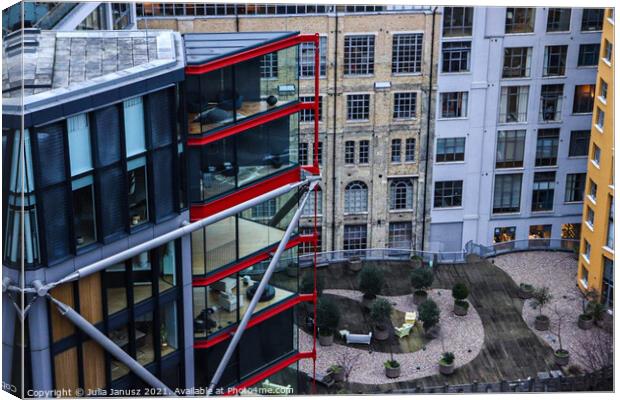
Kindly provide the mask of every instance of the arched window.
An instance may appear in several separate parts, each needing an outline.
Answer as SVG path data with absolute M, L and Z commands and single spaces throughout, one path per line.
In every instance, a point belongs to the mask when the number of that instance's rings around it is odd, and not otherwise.
M 314 216 L 314 210 L 315 194 L 311 193 L 302 212 L 302 216 Z M 317 186 L 316 190 L 317 202 L 317 215 L 322 215 L 322 191 L 321 187 Z
M 411 179 L 397 179 L 391 181 L 390 186 L 390 210 L 413 209 L 413 185 Z
M 359 213 L 368 211 L 368 189 L 366 184 L 359 181 L 355 181 L 348 184 L 345 189 L 345 213 Z

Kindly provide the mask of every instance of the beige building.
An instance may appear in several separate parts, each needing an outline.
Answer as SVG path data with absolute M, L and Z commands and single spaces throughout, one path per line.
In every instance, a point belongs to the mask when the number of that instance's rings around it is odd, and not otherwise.
M 434 108 L 437 50 L 440 16 L 431 7 L 402 7 L 396 10 L 380 6 L 341 6 L 293 5 L 288 6 L 189 4 L 137 4 L 138 27 L 152 29 L 173 29 L 182 33 L 193 32 L 297 31 L 310 34 L 319 33 L 321 37 L 320 97 L 321 107 L 319 155 L 323 176 L 319 223 L 322 229 L 321 251 L 348 249 L 397 247 L 421 249 L 424 235 L 428 242 L 429 209 L 432 191 L 423 187 L 432 180 L 425 161 L 433 140 L 427 136 L 433 132 Z M 311 47 L 301 51 L 299 88 L 301 96 L 312 93 L 314 82 L 313 51 Z M 300 119 L 300 159 L 312 160 L 312 114 L 301 114 Z M 300 225 L 310 227 L 312 219 L 308 218 Z M 432 94 L 429 105 L 429 89 Z

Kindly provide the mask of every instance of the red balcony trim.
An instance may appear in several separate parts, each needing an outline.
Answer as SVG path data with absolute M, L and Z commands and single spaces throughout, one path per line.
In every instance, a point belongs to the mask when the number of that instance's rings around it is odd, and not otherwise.
M 289 47 L 297 45 L 304 42 L 317 42 L 315 35 L 300 34 L 296 36 L 290 37 L 277 42 L 271 43 L 255 48 L 251 49 L 232 55 L 201 65 L 193 65 L 185 67 L 185 73 L 188 75 L 196 75 L 203 74 L 208 72 L 235 64 Z
M 260 262 L 268 259 L 271 257 L 271 253 L 275 251 L 278 245 L 276 244 L 269 247 L 260 253 L 243 260 L 236 264 L 215 273 L 215 274 L 202 278 L 194 278 L 192 281 L 192 287 L 202 287 L 207 286 L 222 279 L 227 276 L 245 269 Z M 304 241 L 299 236 L 289 240 L 285 248 L 288 249 L 293 248 Z
M 313 295 L 298 295 L 266 310 L 251 318 L 246 328 L 250 328 L 284 311 L 302 302 L 312 301 L 307 298 Z M 194 341 L 194 349 L 206 349 L 231 338 L 235 332 L 236 326 L 232 326 L 212 337 L 207 339 L 199 339 Z
M 187 142 L 188 146 L 202 146 L 242 132 L 280 118 L 299 112 L 300 110 L 309 109 L 308 105 L 312 106 L 312 103 L 300 103 L 299 102 L 289 105 L 283 106 L 272 112 L 268 112 L 259 116 L 252 118 L 244 119 L 237 123 L 226 128 L 224 128 L 206 136 L 192 135 L 196 137 L 189 136 Z
M 215 200 L 209 202 L 205 204 L 193 204 L 190 208 L 190 220 L 193 222 L 210 216 L 273 190 L 290 183 L 300 182 L 300 174 L 301 168 L 297 167 L 247 187 L 238 190 L 230 194 Z
M 301 166 L 301 169 L 311 174 L 312 175 L 320 175 L 320 170 L 318 166 L 310 165 L 303 165 L 305 166 Z
M 317 354 L 313 352 L 301 352 L 291 356 L 288 358 L 283 360 L 250 378 L 242 382 L 236 386 L 226 391 L 224 395 L 228 396 L 237 394 L 244 389 L 256 384 L 257 383 L 280 371 L 299 360 L 308 358 L 315 359 Z

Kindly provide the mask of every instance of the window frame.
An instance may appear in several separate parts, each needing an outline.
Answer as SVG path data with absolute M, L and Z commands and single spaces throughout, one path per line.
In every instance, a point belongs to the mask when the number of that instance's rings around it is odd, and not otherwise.
M 346 34 L 344 38 L 344 77 L 366 76 L 370 76 L 374 75 L 375 51 L 376 39 L 375 34 Z M 352 42 L 357 41 L 357 43 Z
M 424 41 L 424 32 L 394 32 L 392 35 L 392 48 L 391 69 L 392 75 L 406 75 L 421 74 L 422 72 Z

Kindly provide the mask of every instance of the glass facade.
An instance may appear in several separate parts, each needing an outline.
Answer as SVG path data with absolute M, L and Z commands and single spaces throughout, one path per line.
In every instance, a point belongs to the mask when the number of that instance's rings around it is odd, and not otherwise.
M 281 118 L 243 132 L 199 147 L 190 147 L 188 152 L 189 164 L 190 198 L 193 203 L 212 200 L 216 198 L 298 165 L 298 115 L 294 114 L 287 117 Z
M 206 134 L 241 121 L 299 101 L 298 62 L 298 47 L 294 46 L 200 75 L 187 75 L 186 89 L 189 130 L 190 136 Z

